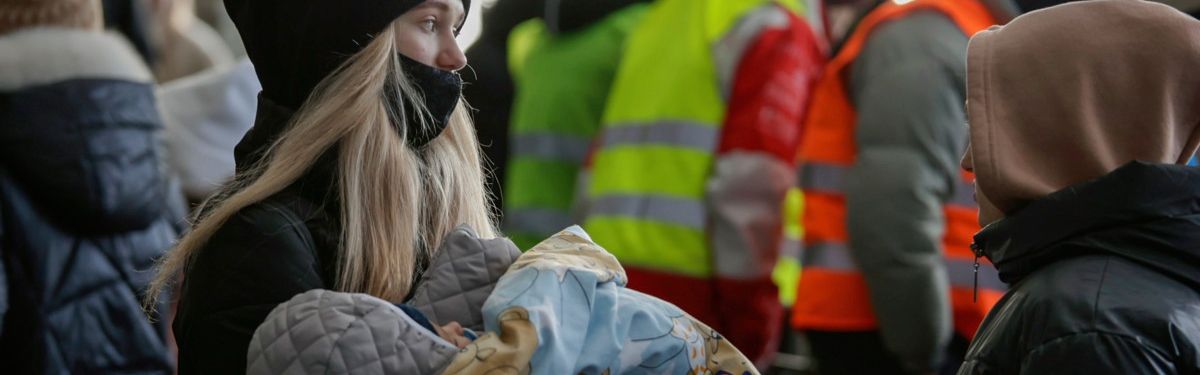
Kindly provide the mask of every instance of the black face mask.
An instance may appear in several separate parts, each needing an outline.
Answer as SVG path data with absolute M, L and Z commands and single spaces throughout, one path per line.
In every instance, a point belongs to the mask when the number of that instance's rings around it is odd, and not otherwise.
M 461 95 L 463 81 L 458 73 L 444 70 L 423 64 L 401 54 L 400 56 L 403 70 L 411 84 L 420 91 L 428 110 L 427 127 L 422 127 L 420 117 L 427 114 L 410 109 L 407 103 L 401 104 L 406 99 L 399 93 L 394 92 L 389 88 L 388 99 L 394 108 L 393 113 L 399 114 L 401 107 L 408 109 L 404 114 L 406 118 L 402 121 L 392 120 L 398 131 L 404 131 L 409 146 L 416 149 L 421 148 L 440 135 L 445 129 Z

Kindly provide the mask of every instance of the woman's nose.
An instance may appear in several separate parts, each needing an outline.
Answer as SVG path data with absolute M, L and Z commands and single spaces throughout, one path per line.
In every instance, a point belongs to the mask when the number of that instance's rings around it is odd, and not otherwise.
M 456 42 L 451 41 L 448 46 L 442 49 L 438 55 L 436 62 L 438 68 L 450 71 L 457 71 L 463 69 L 467 64 L 467 58 Z

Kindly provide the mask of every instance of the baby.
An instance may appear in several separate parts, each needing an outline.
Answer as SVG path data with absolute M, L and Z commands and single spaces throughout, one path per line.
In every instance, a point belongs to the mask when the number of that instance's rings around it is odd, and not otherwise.
M 450 322 L 444 325 L 438 326 L 434 324 L 422 313 L 416 308 L 406 304 L 396 304 L 400 309 L 422 327 L 454 345 L 460 349 L 464 348 L 478 337 L 472 330 L 463 327 L 459 322 Z
M 626 288 L 626 275 L 616 258 L 592 241 L 582 229 L 576 226 L 567 229 L 544 241 L 519 257 L 501 278 L 483 306 L 484 326 L 488 332 L 469 344 L 464 352 L 458 355 L 446 370 L 447 374 L 476 374 L 504 368 L 527 369 L 530 373 L 553 374 L 618 374 L 627 372 L 665 374 L 757 374 L 754 366 L 722 336 L 670 303 Z
M 306 292 L 276 307 L 255 333 L 248 355 L 248 374 L 270 374 L 299 371 L 329 373 L 362 372 L 388 374 L 483 374 L 487 373 L 594 374 L 648 373 L 661 374 L 758 374 L 752 364 L 722 336 L 673 305 L 625 287 L 627 278 L 618 261 L 576 226 L 547 239 L 522 255 L 479 246 L 485 242 L 469 233 L 446 241 L 452 245 L 444 248 L 408 304 L 393 304 L 368 295 L 319 290 Z M 485 331 L 478 338 L 470 328 L 481 325 Z

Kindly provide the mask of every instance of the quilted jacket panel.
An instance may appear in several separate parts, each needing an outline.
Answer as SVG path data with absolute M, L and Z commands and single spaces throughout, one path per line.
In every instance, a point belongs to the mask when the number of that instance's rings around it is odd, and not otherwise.
M 475 331 L 483 331 L 482 307 L 500 278 L 521 254 L 514 244 L 506 238 L 494 239 L 481 239 L 468 226 L 459 226 L 444 240 L 437 257 L 426 271 L 412 297 L 407 303 L 417 308 L 432 321 L 441 324 L 456 322 Z
M 438 374 L 448 365 L 458 351 L 455 346 L 422 327 L 391 303 L 368 295 L 342 293 L 325 290 L 313 290 L 297 296 L 275 308 L 264 323 L 257 329 L 251 342 L 247 359 L 247 374 Z

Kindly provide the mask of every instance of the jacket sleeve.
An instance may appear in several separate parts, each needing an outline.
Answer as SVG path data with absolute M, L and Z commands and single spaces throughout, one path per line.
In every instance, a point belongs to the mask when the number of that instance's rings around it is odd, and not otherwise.
M 771 278 L 781 240 L 784 201 L 789 189 L 795 187 L 794 158 L 799 142 L 803 110 L 824 58 L 815 37 L 807 24 L 782 7 L 771 4 L 748 14 L 720 41 L 715 49 L 718 75 L 728 106 L 714 168 L 706 187 L 713 260 L 716 273 L 716 307 L 719 321 L 711 323 L 748 357 L 760 364 L 773 355 L 782 323 L 782 310 L 777 289 Z
M 7 270 L 4 263 L 6 249 L 4 247 L 5 239 L 3 214 L 0 212 L 0 336 L 4 331 L 4 325 L 5 317 L 10 307 L 9 296 L 9 285 L 7 277 Z
M 1039 345 L 1026 354 L 1021 364 L 1020 374 L 1079 374 L 1084 375 L 1159 374 L 1187 373 L 1195 369 L 1181 369 L 1164 353 L 1147 346 L 1136 337 L 1098 332 L 1088 332 L 1061 337 Z
M 521 254 L 514 243 L 506 238 L 485 239 L 480 237 L 468 225 L 460 225 L 445 238 L 434 260 L 423 274 L 407 304 L 416 309 L 433 321 L 443 324 L 456 321 L 464 327 L 483 332 L 482 306 L 489 298 L 500 277 L 506 273 L 509 267 Z
M 458 353 L 458 348 L 438 336 L 434 331 L 425 328 L 400 308 L 388 302 L 368 295 L 343 293 L 325 290 L 313 290 L 296 296 L 274 308 L 254 333 L 248 352 L 243 354 L 248 364 L 245 374 L 268 375 L 289 373 L 328 374 L 402 374 L 425 375 L 440 374 Z
M 248 346 L 255 330 L 276 306 L 305 291 L 325 288 L 309 233 L 301 221 L 285 209 L 268 204 L 259 204 L 247 208 L 224 224 L 200 251 L 185 274 L 182 295 L 174 328 L 180 351 L 179 369 L 181 374 L 224 374 L 245 373 Z
M 929 372 L 937 367 L 953 332 L 948 280 L 940 248 L 944 229 L 943 204 L 951 198 L 959 171 L 957 163 L 966 143 L 964 80 L 966 37 L 944 16 L 934 13 L 916 13 L 875 30 L 853 68 L 849 87 L 858 115 L 856 126 L 857 160 L 846 178 L 847 225 L 851 255 L 864 275 L 885 346 L 912 371 Z

